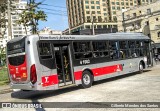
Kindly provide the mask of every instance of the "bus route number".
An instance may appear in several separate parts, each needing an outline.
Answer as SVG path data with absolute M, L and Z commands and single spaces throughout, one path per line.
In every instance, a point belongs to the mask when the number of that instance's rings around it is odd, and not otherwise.
M 89 58 L 88 60 L 81 60 L 80 62 L 81 66 L 83 64 L 89 64 L 90 62 Z

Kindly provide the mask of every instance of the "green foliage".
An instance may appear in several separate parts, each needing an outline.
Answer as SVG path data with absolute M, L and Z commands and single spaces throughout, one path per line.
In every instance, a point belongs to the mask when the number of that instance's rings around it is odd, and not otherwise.
M 32 26 L 32 32 L 33 34 L 37 34 L 38 30 L 38 28 L 37 28 L 39 24 L 38 25 L 39 20 L 44 21 L 46 21 L 47 15 L 43 12 L 45 11 L 37 10 L 39 4 L 41 4 L 41 2 L 37 3 L 35 3 L 35 0 L 30 0 L 28 4 L 28 8 L 24 10 L 23 11 L 20 15 L 20 20 L 17 21 L 18 24 L 23 24 L 25 28 L 25 30 L 27 31 L 26 29 L 26 27 L 31 26 Z M 26 34 L 28 33 L 26 31 Z
M 5 48 L 0 48 L 0 67 L 5 65 L 6 63 L 6 59 Z
M 5 67 L 0 67 L 0 85 L 5 85 L 9 83 L 8 73 L 7 72 L 7 68 Z
M 7 2 L 6 1 L 2 1 L 4 2 L 0 4 L 0 39 L 1 37 L 3 41 L 3 39 L 6 32 L 8 19 L 7 21 L 6 17 L 7 15 L 6 16 L 7 8 Z M 5 55 L 5 48 L 0 46 L 0 67 L 5 65 L 6 56 Z
M 7 25 L 6 25 L 8 21 L 7 21 L 6 17 L 7 7 L 7 3 L 5 0 L 4 2 L 0 4 L 0 27 L 1 31 L 0 34 L 0 38 L 4 38 L 4 35 L 6 31 L 7 27 Z

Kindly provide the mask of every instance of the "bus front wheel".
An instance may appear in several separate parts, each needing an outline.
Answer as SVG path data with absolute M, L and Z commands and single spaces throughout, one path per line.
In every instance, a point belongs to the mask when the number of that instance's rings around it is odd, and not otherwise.
M 140 62 L 139 65 L 139 73 L 143 73 L 144 69 L 142 62 Z
M 93 78 L 90 72 L 88 71 L 84 71 L 82 75 L 81 81 L 82 83 L 81 87 L 82 86 L 84 88 L 88 88 L 92 86 L 93 80 Z

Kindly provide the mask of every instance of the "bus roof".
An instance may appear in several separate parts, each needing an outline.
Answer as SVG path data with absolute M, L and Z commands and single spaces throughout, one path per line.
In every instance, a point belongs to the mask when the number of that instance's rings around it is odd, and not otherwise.
M 133 39 L 133 40 L 137 39 L 135 40 L 139 39 L 140 40 L 145 39 L 149 40 L 150 39 L 149 37 L 144 35 L 141 33 L 108 33 L 110 34 L 106 34 L 92 35 L 39 35 L 39 39 L 42 40 L 127 40 L 125 39 L 129 40 Z
M 127 33 L 121 32 L 123 33 L 110 33 L 106 34 L 92 35 L 38 35 L 40 36 L 36 35 L 30 35 L 26 37 L 32 39 L 36 40 L 34 39 L 37 38 L 37 40 L 142 40 L 147 39 L 145 40 L 150 40 L 150 38 L 149 37 L 144 35 L 141 33 Z M 19 37 L 15 38 L 9 41 L 9 43 L 15 42 L 20 40 L 24 38 L 25 37 Z

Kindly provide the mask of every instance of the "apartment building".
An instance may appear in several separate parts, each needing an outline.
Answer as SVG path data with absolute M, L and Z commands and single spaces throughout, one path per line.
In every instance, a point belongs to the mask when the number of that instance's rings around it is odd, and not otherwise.
M 19 14 L 23 12 L 21 11 L 26 8 L 27 4 L 27 1 L 25 0 L 14 0 L 13 2 L 12 0 L 12 5 L 16 7 L 17 8 L 11 11 L 11 33 L 12 37 L 7 36 L 9 35 L 8 32 L 8 27 L 4 36 L 4 38 L 0 38 L 0 45 L 1 47 L 5 47 L 7 42 L 8 41 L 12 38 L 13 39 L 15 37 L 21 37 L 26 35 L 25 27 L 21 24 L 17 24 L 17 20 L 19 20 Z M 31 27 L 27 27 L 27 35 L 30 35 L 31 33 Z M 8 21 L 8 16 L 6 12 L 6 18 Z M 8 24 L 7 22 L 6 26 Z
M 118 20 L 118 31 L 121 32 L 125 31 L 126 32 L 139 32 L 144 34 L 150 37 L 151 37 L 152 41 L 154 41 L 155 45 L 155 46 L 157 49 L 157 53 L 159 53 L 160 55 L 160 6 L 160 0 L 158 1 L 154 1 L 150 4 L 145 4 L 145 5 L 132 8 L 130 8 L 130 9 L 117 12 Z
M 11 17 L 11 19 L 12 23 L 11 21 L 12 25 L 12 38 L 17 37 L 21 37 L 27 35 L 25 34 L 30 35 L 31 33 L 31 27 L 27 27 L 27 33 L 25 30 L 25 26 L 24 28 L 23 24 L 17 24 L 17 20 L 19 20 L 19 14 L 22 13 L 23 10 L 27 8 L 27 1 L 25 0 L 15 0 L 14 5 L 16 8 L 17 9 L 13 11 Z
M 70 31 L 71 33 L 78 32 L 82 30 L 88 29 L 92 29 L 94 25 L 94 29 L 98 29 L 111 30 L 112 33 L 112 29 L 115 28 L 117 29 L 117 17 L 116 13 L 118 10 L 125 9 L 136 6 L 142 4 L 146 3 L 149 1 L 147 0 L 66 0 L 68 12 L 68 19 Z

